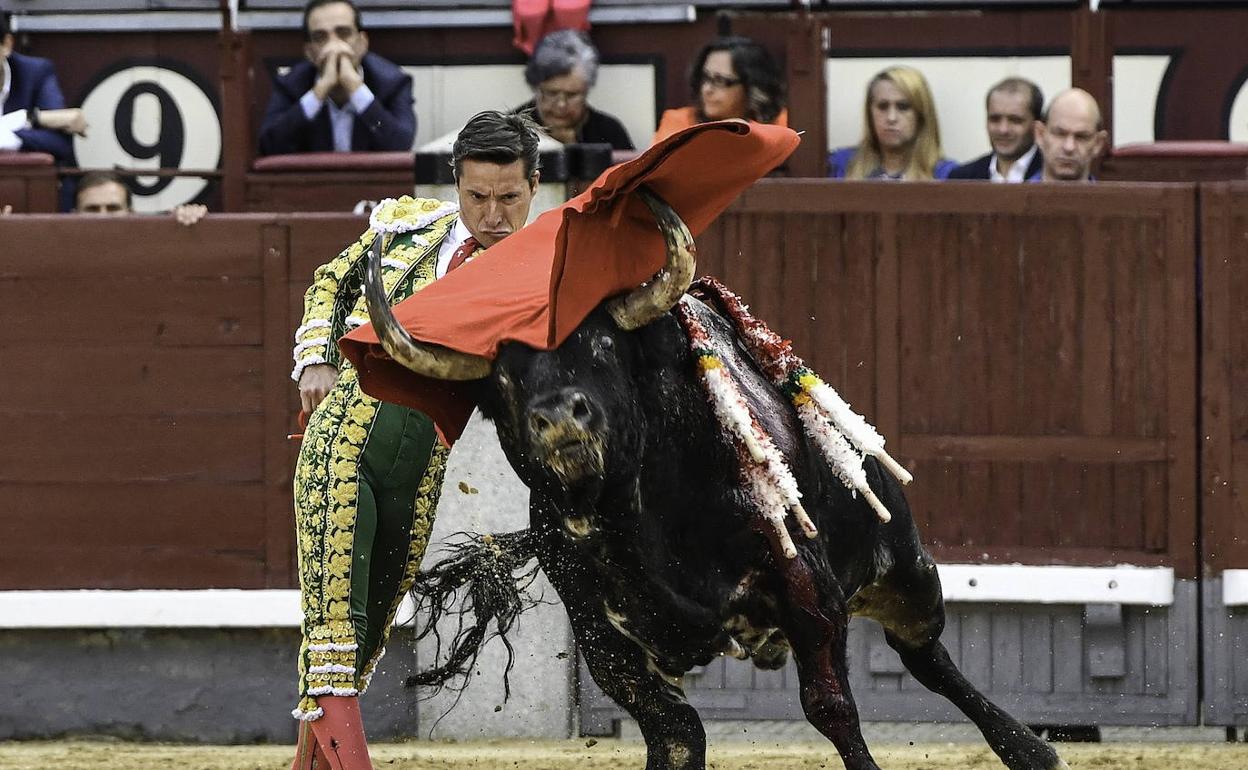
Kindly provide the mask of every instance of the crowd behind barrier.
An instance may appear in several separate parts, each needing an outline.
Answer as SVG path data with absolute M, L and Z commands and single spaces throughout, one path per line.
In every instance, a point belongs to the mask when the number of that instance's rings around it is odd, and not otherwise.
M 261 83 L 249 87 L 271 95 L 266 117 L 252 128 L 244 166 L 226 164 L 221 180 L 209 180 L 209 192 L 197 199 L 217 210 L 294 210 L 300 206 L 298 195 L 281 190 L 288 181 L 307 190 L 344 182 L 360 194 L 310 195 L 305 206 L 315 209 L 374 199 L 410 189 L 409 180 L 397 164 L 370 180 L 366 161 L 324 158 L 325 166 L 317 170 L 309 156 L 297 180 L 262 162 L 266 154 L 296 150 L 410 150 L 414 116 L 410 99 L 400 105 L 391 99 L 411 96 L 411 78 L 391 66 L 387 76 L 373 75 L 385 60 L 369 50 L 368 33 L 357 16 L 345 39 L 334 30 L 305 31 L 305 60 L 275 79 L 271 92 Z M 789 122 L 784 79 L 791 76 L 798 51 L 770 43 L 748 51 L 749 39 L 727 38 L 711 43 L 693 58 L 687 72 L 691 102 L 688 108 L 670 108 L 661 117 L 658 135 L 697 120 L 736 116 Z M 621 150 L 633 142 L 616 121 L 611 130 L 589 129 L 614 119 L 592 109 L 588 103 L 598 64 L 598 53 L 584 33 L 561 29 L 531 57 L 526 73 L 533 99 L 525 104 L 520 96 L 512 105 L 530 109 L 554 136 L 579 141 L 604 140 Z M 1091 172 L 1095 178 L 1146 181 L 1235 179 L 1243 176 L 1226 156 L 1235 154 L 1237 145 L 1214 143 L 1202 147 L 1164 148 L 1161 162 L 1153 152 L 1136 150 L 1109 151 Z M 52 107 L 65 101 L 52 99 L 27 118 L 29 131 L 40 120 L 39 134 L 62 138 L 85 131 L 80 112 L 51 121 Z M 854 157 L 869 155 L 879 133 L 873 128 L 859 146 L 834 153 L 822 169 L 803 162 L 783 173 L 843 175 Z M 917 114 L 914 148 L 901 147 L 904 163 L 940 151 L 939 133 L 934 114 Z M 337 74 L 349 70 L 370 76 L 350 85 L 366 91 L 343 101 L 343 108 L 324 106 L 330 90 L 342 88 Z M 74 180 L 81 174 L 61 156 L 62 189 L 58 206 L 72 210 Z M 15 193 L 1 203 L 16 211 L 50 211 L 47 202 L 32 204 Z M 815 131 L 810 138 L 818 141 L 819 129 L 805 110 L 795 128 Z M 932 97 L 924 85 L 905 99 L 930 105 Z M 223 83 L 226 108 L 235 103 L 230 91 L 248 78 Z M 889 178 L 897 173 L 882 167 L 853 172 Z M 49 62 L 13 54 L 15 62 L 38 61 L 56 83 Z M 267 80 L 265 68 L 248 65 L 247 76 Z M 742 105 L 722 114 L 718 105 L 723 97 Z M 16 91 L 4 108 L 7 115 L 19 107 Z M 664 99 L 669 104 L 680 104 L 684 96 L 676 91 Z M 874 82 L 868 89 L 866 126 L 871 126 L 870 104 Z M 237 42 L 237 33 L 222 31 L 222 43 Z M 334 61 L 334 78 L 329 78 L 321 65 Z M 350 9 L 345 3 L 327 3 L 321 9 Z M 902 178 L 923 178 L 927 171 L 901 173 Z M 953 164 L 942 160 L 938 177 L 944 176 Z M 286 131 L 286 139 L 265 138 L 276 131 Z M 923 73 L 902 66 L 897 72 L 913 71 L 922 84 Z M 237 142 L 229 141 L 229 152 L 238 152 Z M 165 167 L 162 172 L 175 175 L 179 170 Z M 776 55 L 788 61 L 778 68 Z M 570 134 L 564 124 L 579 127 Z M 397 182 L 399 189 L 381 190 Z M 357 132 L 343 126 L 359 125 Z M 724 66 L 715 58 L 723 53 Z

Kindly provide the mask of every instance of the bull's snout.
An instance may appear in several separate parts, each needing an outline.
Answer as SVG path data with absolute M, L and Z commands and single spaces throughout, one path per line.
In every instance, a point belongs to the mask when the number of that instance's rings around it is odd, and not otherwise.
M 537 401 L 530 406 L 530 427 L 536 435 L 543 436 L 553 432 L 564 433 L 589 433 L 594 426 L 596 412 L 589 400 L 582 391 L 572 388 L 564 388 Z
M 530 403 L 528 411 L 528 419 L 533 450 L 539 461 L 556 474 L 565 485 L 573 485 L 601 475 L 604 470 L 603 435 L 605 421 L 599 409 L 585 393 L 575 388 L 562 388 Z

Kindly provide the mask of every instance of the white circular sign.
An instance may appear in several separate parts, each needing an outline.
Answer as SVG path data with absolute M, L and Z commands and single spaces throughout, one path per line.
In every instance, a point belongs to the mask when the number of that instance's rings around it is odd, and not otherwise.
M 94 86 L 81 102 L 89 128 L 85 137 L 75 137 L 74 150 L 79 167 L 85 169 L 171 169 L 202 170 L 218 168 L 223 147 L 220 120 L 209 94 L 189 77 L 165 66 L 153 64 L 127 66 L 107 75 Z M 207 187 L 208 180 L 195 177 L 177 177 L 139 176 L 134 179 L 134 209 L 138 212 L 161 212 L 195 199 Z

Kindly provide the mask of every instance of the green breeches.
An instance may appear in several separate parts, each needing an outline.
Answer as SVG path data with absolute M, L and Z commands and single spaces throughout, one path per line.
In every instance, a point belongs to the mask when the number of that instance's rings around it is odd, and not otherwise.
M 319 695 L 353 695 L 364 691 L 380 657 L 402 599 L 411 586 L 426 548 L 444 472 L 447 449 L 438 441 L 431 419 L 418 412 L 374 399 L 360 392 L 354 369 L 348 367 L 309 421 L 296 467 L 294 490 L 303 619 L 303 640 L 300 652 L 300 705 L 293 713 L 298 718 L 313 719 L 320 715 L 314 699 Z

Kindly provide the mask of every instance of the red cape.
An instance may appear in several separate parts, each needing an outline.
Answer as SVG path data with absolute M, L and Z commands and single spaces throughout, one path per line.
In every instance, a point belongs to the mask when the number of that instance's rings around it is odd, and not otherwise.
M 608 169 L 590 188 L 558 208 L 546 212 L 530 224 L 394 307 L 395 317 L 415 339 L 493 359 L 502 343 L 514 340 L 546 351 L 558 346 L 601 301 L 648 281 L 665 262 L 665 242 L 645 204 L 631 192 L 644 183 L 676 210 L 696 237 L 747 187 L 783 162 L 799 143 L 798 134 L 785 127 L 728 121 L 697 125 L 673 135 L 631 161 Z M 358 370 L 362 389 L 374 397 L 413 408 L 431 416 L 448 445 L 459 437 L 474 407 L 464 384 L 425 378 L 392 361 L 382 349 L 370 324 L 362 326 L 338 340 L 344 354 Z

